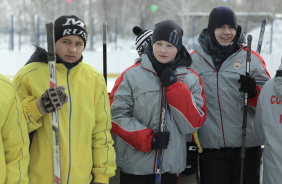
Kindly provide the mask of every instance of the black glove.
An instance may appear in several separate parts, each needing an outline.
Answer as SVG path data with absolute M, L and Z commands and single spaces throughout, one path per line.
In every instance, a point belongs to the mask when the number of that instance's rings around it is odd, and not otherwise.
M 168 145 L 170 136 L 170 132 L 156 132 L 153 136 L 151 142 L 151 149 L 166 149 Z
M 248 93 L 248 98 L 252 98 L 256 96 L 257 92 L 256 87 L 256 80 L 252 77 L 250 76 L 240 75 L 240 79 L 238 81 L 241 85 L 239 89 L 240 92 Z
M 167 87 L 177 82 L 177 78 L 175 74 L 171 68 L 167 67 L 165 67 L 161 74 L 160 79 L 160 80 L 163 84 L 166 88 Z
M 68 102 L 68 98 L 65 92 L 64 93 L 65 88 L 64 86 L 60 86 L 55 88 L 50 88 L 45 91 L 41 97 L 41 98 L 38 99 L 36 103 L 38 109 L 40 113 L 44 115 L 45 114 L 49 113 L 55 110 L 61 109 L 64 103 Z

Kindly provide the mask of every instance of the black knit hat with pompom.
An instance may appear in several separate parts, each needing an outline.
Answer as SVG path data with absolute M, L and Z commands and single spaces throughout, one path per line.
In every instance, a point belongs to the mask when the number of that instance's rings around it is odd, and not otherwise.
M 151 41 L 152 33 L 154 33 L 150 30 L 142 30 L 140 27 L 136 26 L 133 29 L 133 33 L 137 36 L 135 44 L 137 52 L 138 52 L 139 56 L 140 56 L 144 53 L 145 49 L 147 46 Z

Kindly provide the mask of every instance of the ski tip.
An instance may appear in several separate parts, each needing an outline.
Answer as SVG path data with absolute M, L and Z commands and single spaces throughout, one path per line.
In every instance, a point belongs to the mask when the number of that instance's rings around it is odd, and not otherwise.
M 102 27 L 107 27 L 107 22 L 105 21 L 106 22 L 102 22 Z

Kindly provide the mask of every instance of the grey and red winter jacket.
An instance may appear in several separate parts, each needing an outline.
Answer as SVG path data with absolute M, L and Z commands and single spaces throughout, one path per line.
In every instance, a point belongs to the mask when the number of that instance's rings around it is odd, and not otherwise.
M 282 167 L 281 169 L 282 161 L 282 148 L 281 144 L 282 136 L 282 77 L 278 77 L 270 80 L 264 85 L 259 96 L 257 104 L 257 112 L 255 116 L 255 131 L 258 138 L 262 141 L 264 145 L 263 158 L 263 183 L 267 183 L 272 184 L 281 183 L 282 177 Z
M 111 110 L 112 116 L 112 132 L 116 134 L 115 146 L 117 155 L 117 166 L 124 172 L 130 174 L 143 175 L 155 173 L 157 150 L 151 150 L 151 140 L 154 133 L 160 130 L 160 120 L 162 96 L 163 86 L 150 61 L 146 54 L 141 57 L 141 62 L 137 63 L 126 70 L 122 74 L 116 81 L 115 85 L 110 95 Z M 166 131 L 170 131 L 170 140 L 167 148 L 163 153 L 163 172 L 176 173 L 180 173 L 185 169 L 186 163 L 186 139 L 185 135 L 193 132 L 203 125 L 206 118 L 206 105 L 204 92 L 201 79 L 195 72 L 188 67 L 184 66 L 178 66 L 175 71 L 178 81 L 172 85 L 166 88 L 166 96 L 168 103 L 166 118 Z
M 245 35 L 242 31 L 237 43 L 233 43 L 239 45 L 239 49 L 225 60 L 217 72 L 216 70 L 211 56 L 203 48 L 207 48 L 207 44 L 210 44 L 206 28 L 202 32 L 199 38 L 200 45 L 191 55 L 193 61 L 191 68 L 198 73 L 202 80 L 205 91 L 205 95 L 207 103 L 207 118 L 205 124 L 198 130 L 199 140 L 202 147 L 214 149 L 239 147 L 241 146 L 242 130 L 243 116 L 244 102 L 243 93 L 238 91 L 241 85 L 237 82 L 241 75 L 245 75 L 246 71 L 246 63 L 247 49 L 244 40 Z M 254 122 L 253 121 L 256 110 L 257 99 L 262 86 L 270 77 L 265 65 L 263 58 L 256 52 L 252 50 L 250 65 L 250 76 L 256 79 L 257 89 L 257 95 L 253 98 L 248 100 L 249 107 L 247 117 L 247 126 L 246 147 L 252 147 L 261 145 L 261 142 L 257 138 L 254 131 Z

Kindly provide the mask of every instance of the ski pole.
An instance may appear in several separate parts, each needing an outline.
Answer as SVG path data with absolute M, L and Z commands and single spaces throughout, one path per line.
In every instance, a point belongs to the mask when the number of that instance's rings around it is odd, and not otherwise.
M 53 148 L 53 152 L 54 172 L 54 183 L 57 184 L 61 184 L 61 173 L 60 152 L 60 146 L 59 129 L 59 125 L 58 110 L 56 110 L 52 112 L 52 130 Z M 49 70 L 49 74 L 50 88 L 53 88 L 57 86 L 56 71 L 56 60 L 55 47 L 54 26 L 54 22 L 49 22 L 44 26 L 46 26 L 47 36 L 48 53 L 47 55 Z
M 240 180 L 240 184 L 243 184 L 243 179 L 244 165 L 245 153 L 246 135 L 247 116 L 248 107 L 248 92 L 244 93 L 244 106 L 243 119 L 242 132 L 242 136 L 241 153 L 241 169 Z M 248 35 L 247 40 L 248 40 L 247 45 L 247 49 L 246 66 L 246 76 L 249 76 L 250 69 L 251 53 L 251 49 L 252 35 Z
M 267 19 L 263 19 L 261 27 L 259 39 L 258 43 L 257 50 L 256 52 L 260 54 L 261 50 L 262 44 L 263 39 L 266 25 Z
M 107 28 L 107 23 L 106 21 L 102 23 L 103 35 L 103 74 L 105 79 L 106 85 L 107 83 L 107 42 L 106 38 Z
M 161 132 L 164 132 L 165 130 L 165 119 L 167 108 L 166 91 L 165 87 L 163 87 L 162 100 L 161 117 L 160 128 Z M 164 150 L 158 150 L 157 160 L 156 177 L 155 184 L 161 184 L 161 178 L 163 162 L 163 154 Z

